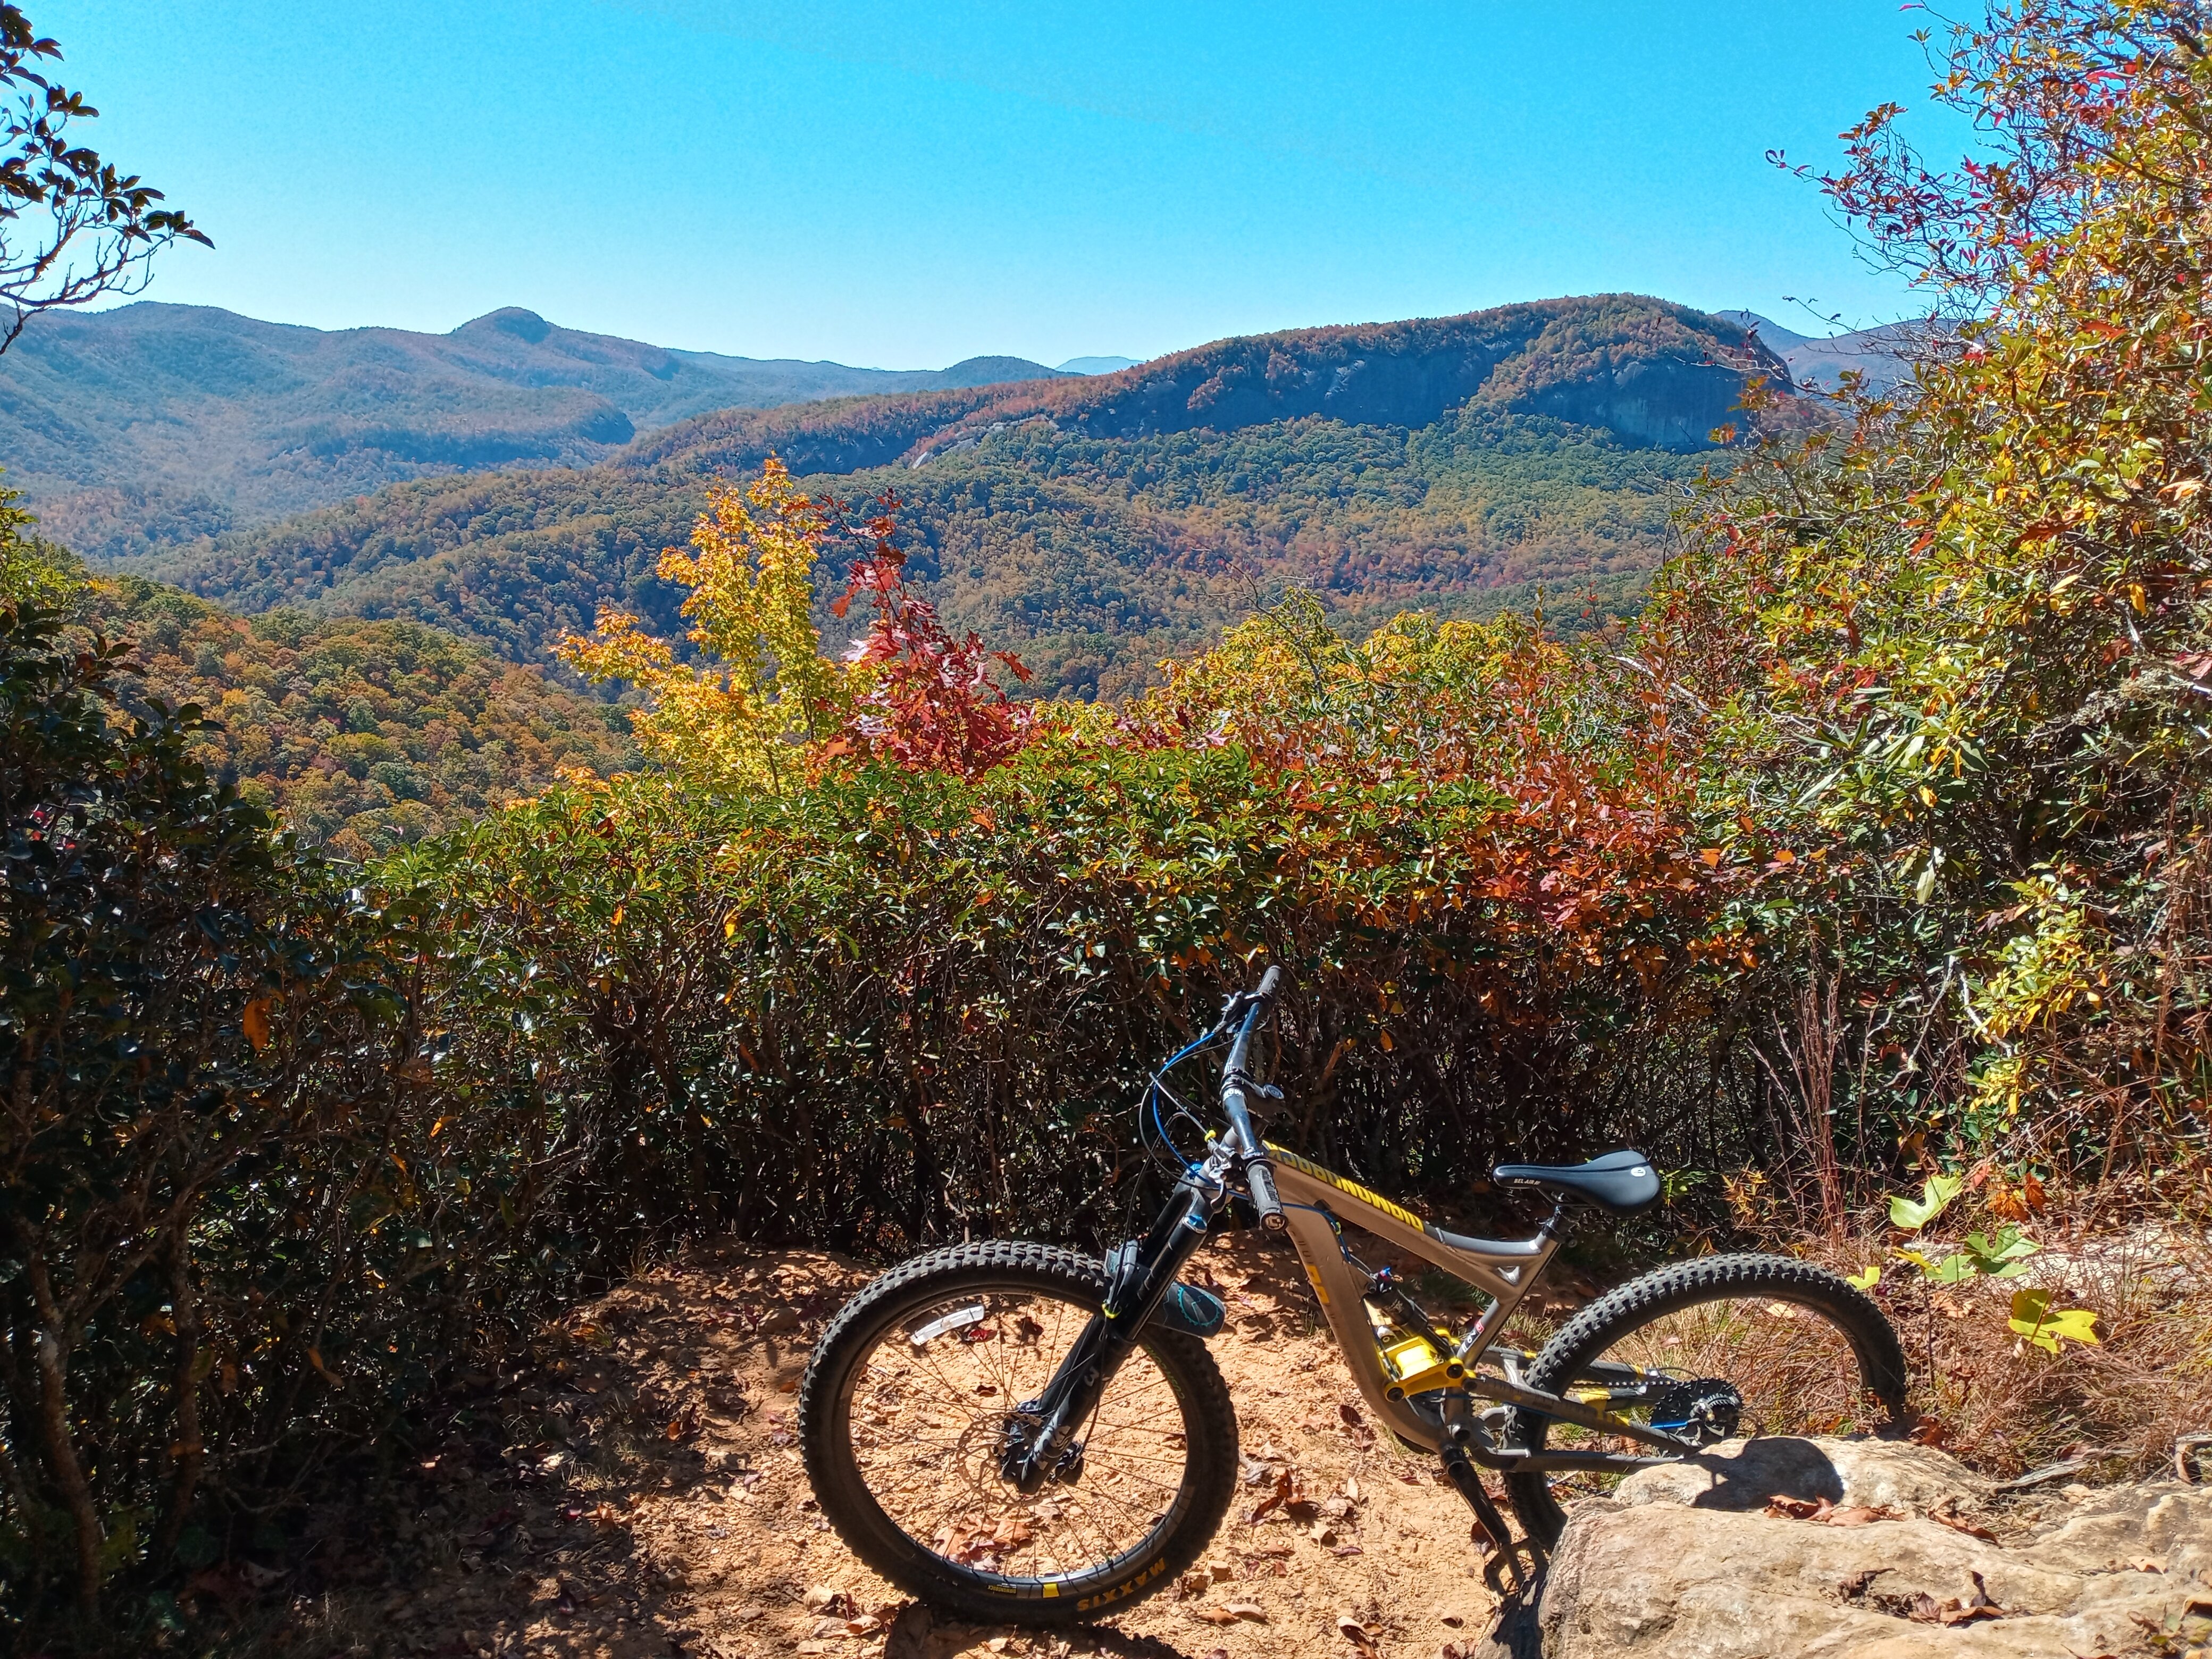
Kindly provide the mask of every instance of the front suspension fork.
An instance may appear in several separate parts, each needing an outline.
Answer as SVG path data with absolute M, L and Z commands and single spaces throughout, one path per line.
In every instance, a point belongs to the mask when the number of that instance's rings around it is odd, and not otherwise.
M 1009 1419 L 1000 1463 L 1000 1475 L 1024 1493 L 1035 1492 L 1050 1478 L 1073 1480 L 1081 1468 L 1076 1433 L 1096 1409 L 1109 1382 L 1135 1347 L 1142 1328 L 1175 1284 L 1185 1263 L 1201 1244 L 1218 1199 L 1217 1191 L 1186 1176 L 1148 1234 L 1130 1250 L 1115 1253 L 1119 1261 L 1101 1312 L 1092 1316 L 1043 1390 L 1033 1400 L 1018 1403 Z

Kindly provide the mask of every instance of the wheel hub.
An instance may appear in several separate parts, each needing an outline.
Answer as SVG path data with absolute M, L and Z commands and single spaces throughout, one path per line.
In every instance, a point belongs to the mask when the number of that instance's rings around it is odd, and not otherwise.
M 1719 1379 L 1696 1379 L 1668 1383 L 1653 1391 L 1648 1401 L 1651 1426 L 1692 1438 L 1700 1446 L 1734 1437 L 1739 1430 L 1743 1403 L 1740 1391 L 1731 1383 Z

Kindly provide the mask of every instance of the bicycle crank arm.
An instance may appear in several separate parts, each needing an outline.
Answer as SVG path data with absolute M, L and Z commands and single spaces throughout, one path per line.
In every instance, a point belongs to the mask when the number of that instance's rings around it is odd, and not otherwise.
M 1589 1406 L 1489 1376 L 1468 1377 L 1467 1386 L 1473 1395 L 1529 1410 L 1559 1421 L 1571 1423 L 1603 1433 L 1626 1437 L 1679 1454 L 1698 1451 L 1701 1446 L 1661 1431 L 1613 1416 Z

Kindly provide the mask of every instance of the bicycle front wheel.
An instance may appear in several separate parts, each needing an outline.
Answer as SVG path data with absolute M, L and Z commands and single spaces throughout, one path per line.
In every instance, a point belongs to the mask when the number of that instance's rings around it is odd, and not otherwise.
M 1525 1379 L 1530 1387 L 1600 1407 L 1612 1414 L 1705 1443 L 1752 1436 L 1836 1434 L 1870 1428 L 1905 1410 L 1905 1369 L 1901 1346 L 1887 1317 L 1870 1298 L 1833 1274 L 1793 1258 L 1739 1254 L 1670 1264 L 1608 1293 L 1579 1311 L 1547 1343 Z M 1516 1473 L 1506 1483 L 1527 1533 L 1547 1548 L 1556 1543 L 1574 1500 L 1608 1491 L 1620 1477 L 1599 1471 Z M 1654 1456 L 1650 1444 L 1522 1411 L 1516 1413 L 1513 1443 L 1532 1453 L 1547 1449 Z
M 1043 1245 L 988 1241 L 950 1248 L 908 1261 L 875 1281 L 839 1315 L 817 1346 L 801 1388 L 799 1426 L 806 1467 L 822 1510 L 857 1555 L 885 1577 L 929 1602 L 984 1620 L 1048 1625 L 1090 1619 L 1162 1587 L 1199 1557 L 1233 1495 L 1237 1468 L 1236 1419 L 1224 1382 L 1200 1340 L 1152 1326 L 1112 1380 L 1054 1477 L 1027 1495 L 999 1472 L 1006 1439 L 1104 1301 L 1108 1280 L 1098 1261 Z

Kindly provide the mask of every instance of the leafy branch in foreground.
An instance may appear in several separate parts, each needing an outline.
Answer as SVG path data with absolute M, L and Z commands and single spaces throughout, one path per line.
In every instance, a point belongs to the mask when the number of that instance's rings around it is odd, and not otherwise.
M 0 320 L 0 352 L 17 339 L 32 317 L 48 310 L 81 306 L 112 292 L 137 292 L 144 283 L 147 264 L 158 251 L 180 239 L 213 246 L 182 212 L 159 206 L 164 196 L 72 138 L 71 125 L 99 115 L 81 94 L 50 80 L 36 65 L 62 57 L 55 41 L 38 35 L 21 8 L 0 3 L 0 301 L 12 313 Z

